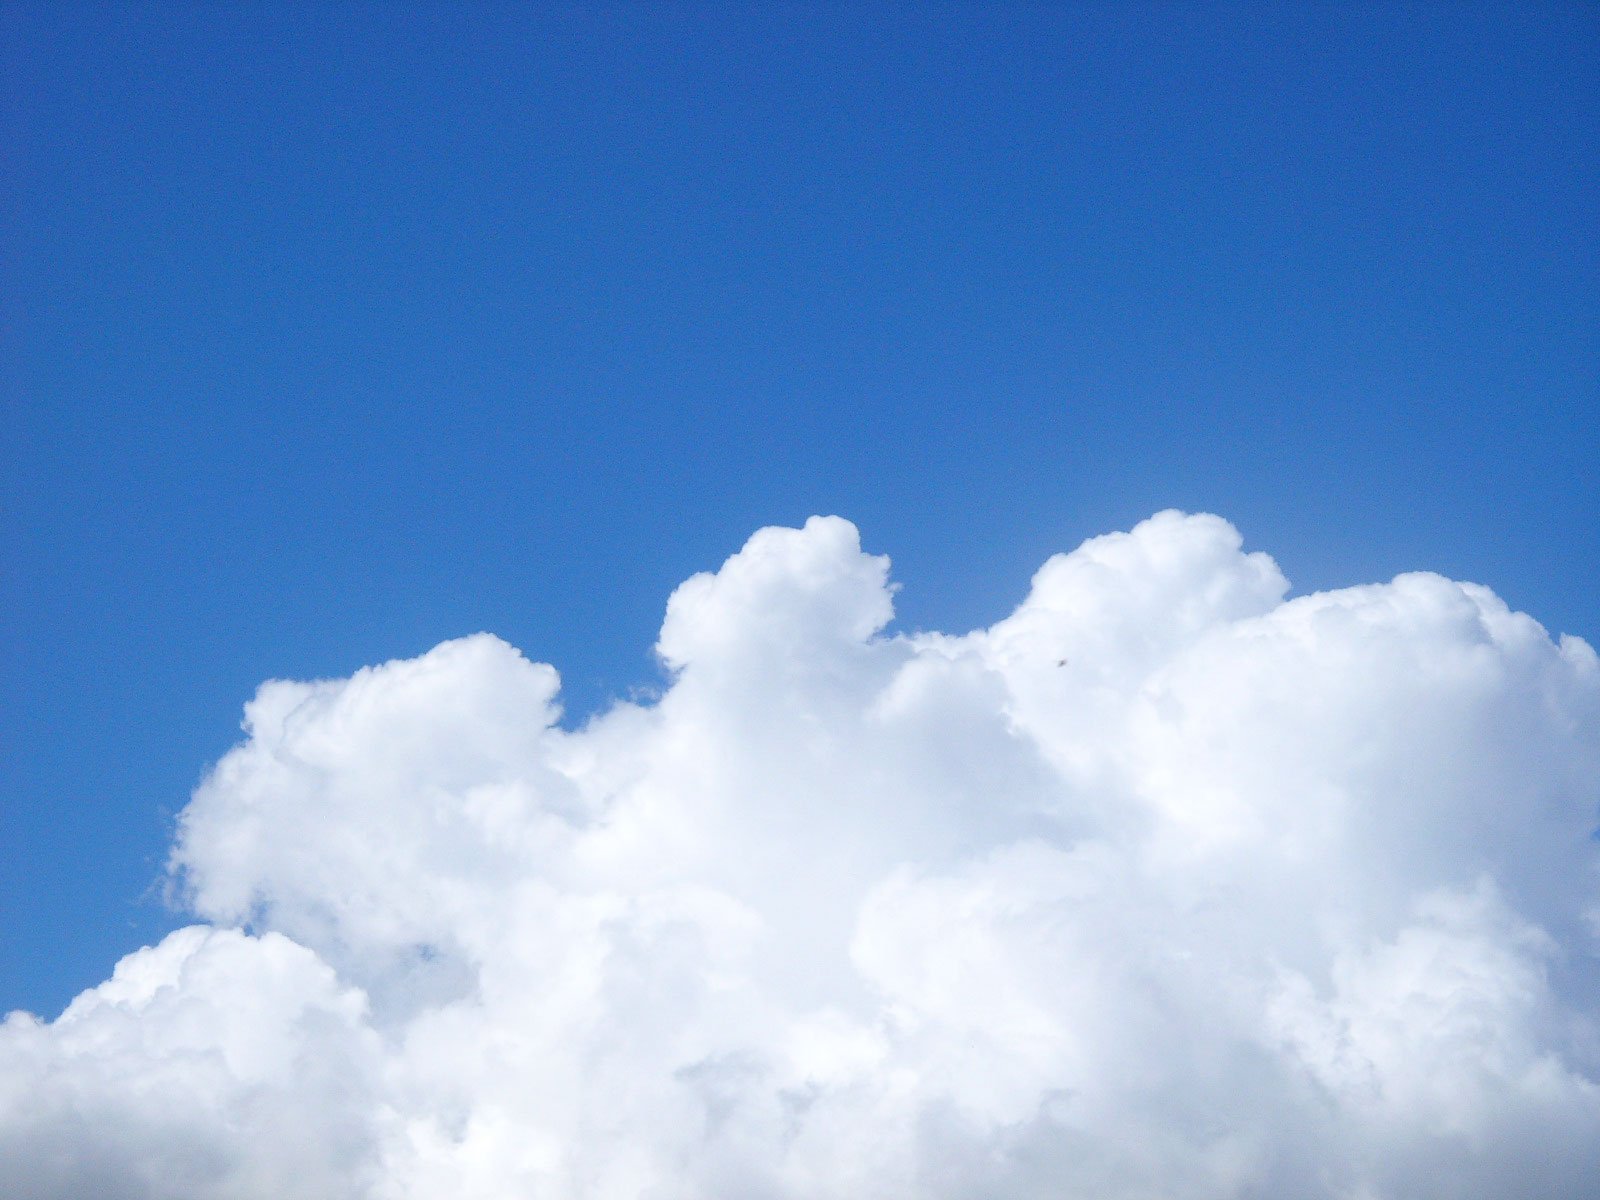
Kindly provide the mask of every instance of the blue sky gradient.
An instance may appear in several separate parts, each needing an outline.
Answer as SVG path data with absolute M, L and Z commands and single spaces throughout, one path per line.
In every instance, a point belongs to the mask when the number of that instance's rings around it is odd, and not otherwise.
M 1305 591 L 1427 569 L 1487 583 L 1555 631 L 1600 634 L 1600 186 L 1600 23 L 1592 7 L 1015 7 L 527 8 L 520 6 L 96 6 L 9 4 L 0 9 L 6 154 L 3 175 L 4 635 L 0 1005 L 53 1013 L 116 959 L 178 922 L 156 895 L 172 819 L 205 767 L 237 740 L 239 707 L 263 678 L 331 676 L 485 628 L 562 670 L 572 718 L 658 676 L 649 652 L 671 587 L 724 559 L 757 527 L 838 511 L 896 563 L 900 627 L 962 630 L 1003 617 L 1046 555 L 1168 507 L 1221 512 Z

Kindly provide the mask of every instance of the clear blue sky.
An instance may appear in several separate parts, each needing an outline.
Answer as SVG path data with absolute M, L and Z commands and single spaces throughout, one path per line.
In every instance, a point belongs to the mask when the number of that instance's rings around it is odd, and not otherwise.
M 3 4 L 3 129 L 4 651 L 0 855 L 0 1005 L 49 1012 L 177 920 L 153 900 L 171 820 L 204 768 L 237 738 L 240 706 L 263 678 L 333 675 L 485 628 L 562 669 L 574 716 L 656 674 L 649 650 L 671 586 L 726 556 L 757 526 L 838 511 L 896 561 L 902 626 L 963 629 L 1004 615 L 1046 554 L 1169 506 L 1222 512 L 1307 591 L 1424 568 L 1486 582 L 1555 630 L 1600 635 L 1600 20 L 1594 7 L 886 7 L 546 8 L 436 4 L 114 6 Z

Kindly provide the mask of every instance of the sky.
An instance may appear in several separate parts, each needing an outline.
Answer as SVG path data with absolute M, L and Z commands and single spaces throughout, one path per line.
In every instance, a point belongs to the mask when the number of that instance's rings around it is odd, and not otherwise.
M 1556 634 L 1600 635 L 1600 253 L 1598 20 L 1587 6 L 954 6 L 44 5 L 0 4 L 5 154 L 0 222 L 4 664 L 0 685 L 0 1007 L 53 1017 L 123 957 L 202 917 L 224 929 L 248 913 L 177 886 L 213 860 L 183 837 L 190 794 L 243 738 L 242 713 L 264 680 L 338 679 L 484 630 L 561 673 L 559 729 L 677 685 L 658 652 L 668 597 L 696 573 L 718 570 L 758 530 L 838 513 L 898 584 L 885 636 L 985 630 L 1013 613 L 1050 557 L 1169 509 L 1218 513 L 1281 569 L 1291 598 L 1425 571 L 1484 585 Z M 289 918 L 271 929 L 331 963 L 341 986 L 382 987 Z M 1553 910 L 1511 899 L 1510 910 L 1536 925 Z

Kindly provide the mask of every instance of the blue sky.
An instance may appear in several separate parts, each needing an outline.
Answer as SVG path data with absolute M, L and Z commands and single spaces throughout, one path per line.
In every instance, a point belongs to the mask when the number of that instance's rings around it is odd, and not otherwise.
M 1600 634 L 1600 408 L 1598 23 L 1592 8 L 801 7 L 535 10 L 518 6 L 52 6 L 9 3 L 0 12 L 4 83 L 4 612 L 0 1005 L 49 1012 L 180 919 L 155 901 L 173 813 L 238 734 L 239 707 L 263 678 L 330 676 L 485 628 L 562 669 L 573 716 L 658 676 L 649 652 L 671 587 L 719 562 L 758 527 L 838 511 L 896 563 L 900 627 L 963 629 L 1004 616 L 1046 555 L 1169 506 L 1220 512 L 1275 556 L 1301 592 L 1425 568 L 1486 583 L 1555 630 Z

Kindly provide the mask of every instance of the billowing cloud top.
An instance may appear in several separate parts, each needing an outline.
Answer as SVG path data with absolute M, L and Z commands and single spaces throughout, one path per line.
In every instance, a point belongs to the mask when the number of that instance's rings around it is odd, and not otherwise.
M 715 574 L 696 575 L 673 594 L 657 648 L 672 677 L 658 702 L 617 705 L 574 733 L 558 727 L 557 674 L 484 634 L 327 683 L 268 682 L 246 708 L 246 740 L 222 760 L 183 813 L 170 866 L 199 923 L 131 956 L 50 1024 L 17 1012 L 0 1027 L 0 1174 L 11 1197 L 381 1200 L 738 1200 L 1591 1197 L 1600 1147 L 1600 887 L 1594 831 L 1600 786 L 1600 663 L 1582 640 L 1551 638 L 1484 588 L 1425 575 L 1289 600 L 1278 568 L 1217 517 L 1167 513 L 1048 561 L 1011 617 L 966 636 L 883 634 L 892 614 L 887 560 L 862 553 L 854 526 L 835 517 L 759 532 Z

